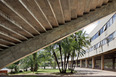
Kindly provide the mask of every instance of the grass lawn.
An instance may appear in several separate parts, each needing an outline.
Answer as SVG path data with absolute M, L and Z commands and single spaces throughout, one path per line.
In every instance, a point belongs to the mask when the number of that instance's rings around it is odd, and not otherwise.
M 14 75 L 25 75 L 29 74 L 29 75 L 33 74 L 46 73 L 59 73 L 59 70 L 57 69 L 38 69 L 38 71 L 37 72 L 33 72 L 29 71 L 17 73 L 15 74 L 11 74 Z M 66 72 L 69 73 L 71 71 L 69 70 Z
M 57 69 L 40 69 L 39 68 L 38 73 L 55 73 L 60 71 Z

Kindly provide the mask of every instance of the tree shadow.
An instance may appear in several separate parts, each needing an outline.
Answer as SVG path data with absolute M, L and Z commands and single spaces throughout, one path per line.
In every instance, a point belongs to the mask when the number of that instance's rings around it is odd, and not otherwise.
M 96 71 L 90 70 L 92 71 L 88 70 L 76 70 L 78 71 L 74 74 L 79 75 L 86 75 L 90 74 L 90 75 L 99 73 L 101 71 Z
M 37 73 L 34 75 L 19 75 L 5 76 L 0 76 L 1 77 L 116 77 L 116 76 L 108 76 L 104 74 L 103 76 L 98 73 L 102 71 L 88 70 L 76 70 L 76 72 L 72 74 L 70 73 L 63 74 L 59 73 L 47 73 L 49 74 L 45 73 Z M 96 74 L 100 76 L 93 75 Z
M 94 75 L 90 76 L 80 76 L 76 75 L 74 76 L 70 75 L 72 76 L 68 75 L 62 75 L 64 74 L 60 75 L 19 75 L 7 76 L 0 76 L 1 77 L 116 77 L 116 76 L 99 76 L 101 75 L 97 76 L 92 76 Z

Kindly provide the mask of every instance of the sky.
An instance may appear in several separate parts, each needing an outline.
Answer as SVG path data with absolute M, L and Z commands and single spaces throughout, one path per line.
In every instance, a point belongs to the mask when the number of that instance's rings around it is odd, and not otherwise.
M 91 33 L 92 30 L 98 25 L 99 21 L 97 21 L 95 22 L 88 25 L 86 25 L 88 26 L 84 28 L 84 32 L 85 30 L 87 34 Z

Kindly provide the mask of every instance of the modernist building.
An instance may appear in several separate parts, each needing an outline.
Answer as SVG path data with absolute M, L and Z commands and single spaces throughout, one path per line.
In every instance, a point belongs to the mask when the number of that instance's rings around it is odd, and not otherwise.
M 95 68 L 106 69 L 115 70 L 116 64 L 116 14 L 114 13 L 106 17 L 102 18 L 97 26 L 89 35 L 91 44 L 89 48 L 87 49 L 86 50 L 86 54 L 84 54 L 84 56 L 79 57 L 79 64 L 77 64 L 81 67 L 86 67 L 87 69 L 87 67 L 95 69 L 93 68 Z

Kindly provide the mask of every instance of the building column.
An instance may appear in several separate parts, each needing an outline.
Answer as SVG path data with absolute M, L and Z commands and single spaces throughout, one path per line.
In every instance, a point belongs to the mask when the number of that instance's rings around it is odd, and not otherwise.
M 104 54 L 102 54 L 101 57 L 101 70 L 104 70 Z
M 95 67 L 95 60 L 93 56 L 92 58 L 92 69 L 96 68 Z
M 76 65 L 78 68 L 78 61 L 77 59 Z
M 80 60 L 80 67 L 82 67 L 82 60 Z
M 115 70 L 115 57 L 113 57 L 112 62 L 113 66 L 112 64 L 112 69 Z
M 85 66 L 87 69 L 88 65 L 88 61 L 89 60 L 85 59 Z

